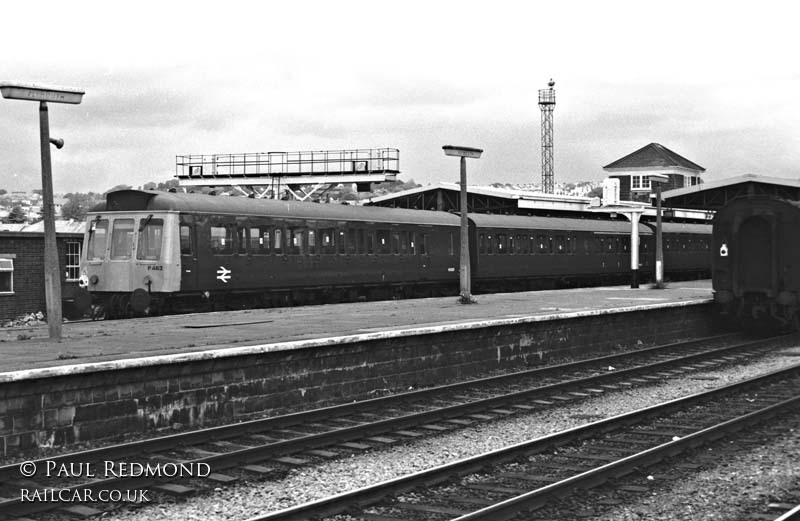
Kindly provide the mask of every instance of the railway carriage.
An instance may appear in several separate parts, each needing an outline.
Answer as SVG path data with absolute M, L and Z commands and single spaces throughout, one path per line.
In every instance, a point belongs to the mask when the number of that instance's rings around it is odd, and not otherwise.
M 131 313 L 188 311 L 345 300 L 433 294 L 457 280 L 459 218 L 448 213 L 334 205 L 128 190 L 108 193 L 106 205 L 89 212 L 81 277 L 104 314 L 120 317 Z
M 460 218 L 444 212 L 309 203 L 149 191 L 127 190 L 108 193 L 106 203 L 89 212 L 81 268 L 81 281 L 93 298 L 96 315 L 115 317 L 135 315 L 348 301 L 451 295 L 458 294 Z M 624 221 L 470 214 L 472 280 L 475 293 L 591 285 L 627 281 L 630 275 L 630 224 Z M 689 258 L 687 244 L 700 244 L 703 228 L 677 224 L 665 237 L 675 241 L 675 251 L 665 255 L 667 270 L 672 262 L 682 275 L 707 268 L 708 258 Z M 653 265 L 653 230 L 640 224 L 642 275 Z
M 715 301 L 723 314 L 727 315 L 738 323 L 769 330 L 790 328 L 800 329 L 800 230 L 800 202 L 767 195 L 735 198 L 716 213 L 713 223 L 712 264 L 712 279 Z

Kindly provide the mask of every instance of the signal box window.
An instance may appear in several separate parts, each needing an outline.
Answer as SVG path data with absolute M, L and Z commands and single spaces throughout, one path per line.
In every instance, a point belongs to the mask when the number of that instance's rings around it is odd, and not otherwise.
M 133 243 L 134 223 L 134 219 L 116 219 L 113 225 L 111 251 L 111 260 L 130 259 L 131 257 Z
M 223 226 L 212 226 L 210 229 L 210 247 L 213 254 L 233 254 L 233 231 L 231 227 Z
M 159 260 L 161 252 L 163 233 L 163 219 L 150 219 L 146 224 L 144 228 L 139 234 L 139 240 L 137 250 L 137 259 L 142 260 Z
M 191 231 L 191 227 L 187 225 L 180 225 L 180 251 L 181 255 L 191 255 L 193 252 L 192 238 Z
M 108 235 L 108 228 L 109 224 L 108 220 L 103 219 L 98 221 L 96 220 L 91 222 L 90 227 L 88 246 L 87 257 L 88 260 L 103 260 L 105 257 L 106 247 Z
M 7 257 L 0 257 L 0 294 L 10 294 L 14 292 L 13 285 L 14 266 L 13 259 L 9 256 Z

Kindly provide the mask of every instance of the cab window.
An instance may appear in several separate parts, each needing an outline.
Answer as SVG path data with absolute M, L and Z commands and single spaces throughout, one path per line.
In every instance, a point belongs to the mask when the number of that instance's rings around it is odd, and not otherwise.
M 111 260 L 131 259 L 133 242 L 134 224 L 134 219 L 116 219 L 113 224 L 111 250 Z
M 106 246 L 107 242 L 109 221 L 107 219 L 91 221 L 87 251 L 87 260 L 101 260 L 105 258 Z
M 163 219 L 149 219 L 139 234 L 139 238 L 137 250 L 137 259 L 142 260 L 158 260 L 161 254 L 163 231 Z

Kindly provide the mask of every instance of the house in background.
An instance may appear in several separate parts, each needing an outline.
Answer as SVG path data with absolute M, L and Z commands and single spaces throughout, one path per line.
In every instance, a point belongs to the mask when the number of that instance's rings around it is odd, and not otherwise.
M 652 191 L 649 176 L 655 174 L 666 175 L 670 180 L 662 184 L 662 191 L 687 187 L 702 183 L 701 175 L 706 169 L 689 160 L 658 143 L 651 143 L 636 151 L 603 167 L 610 178 L 619 180 L 620 200 L 650 203 L 650 195 Z

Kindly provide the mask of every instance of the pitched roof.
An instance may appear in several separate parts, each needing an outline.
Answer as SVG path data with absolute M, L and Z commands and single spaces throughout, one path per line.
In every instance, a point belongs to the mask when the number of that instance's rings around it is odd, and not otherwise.
M 704 172 L 706 169 L 683 157 L 660 144 L 656 143 L 651 143 L 603 167 L 605 169 L 624 169 L 661 167 L 659 168 L 679 167 Z

